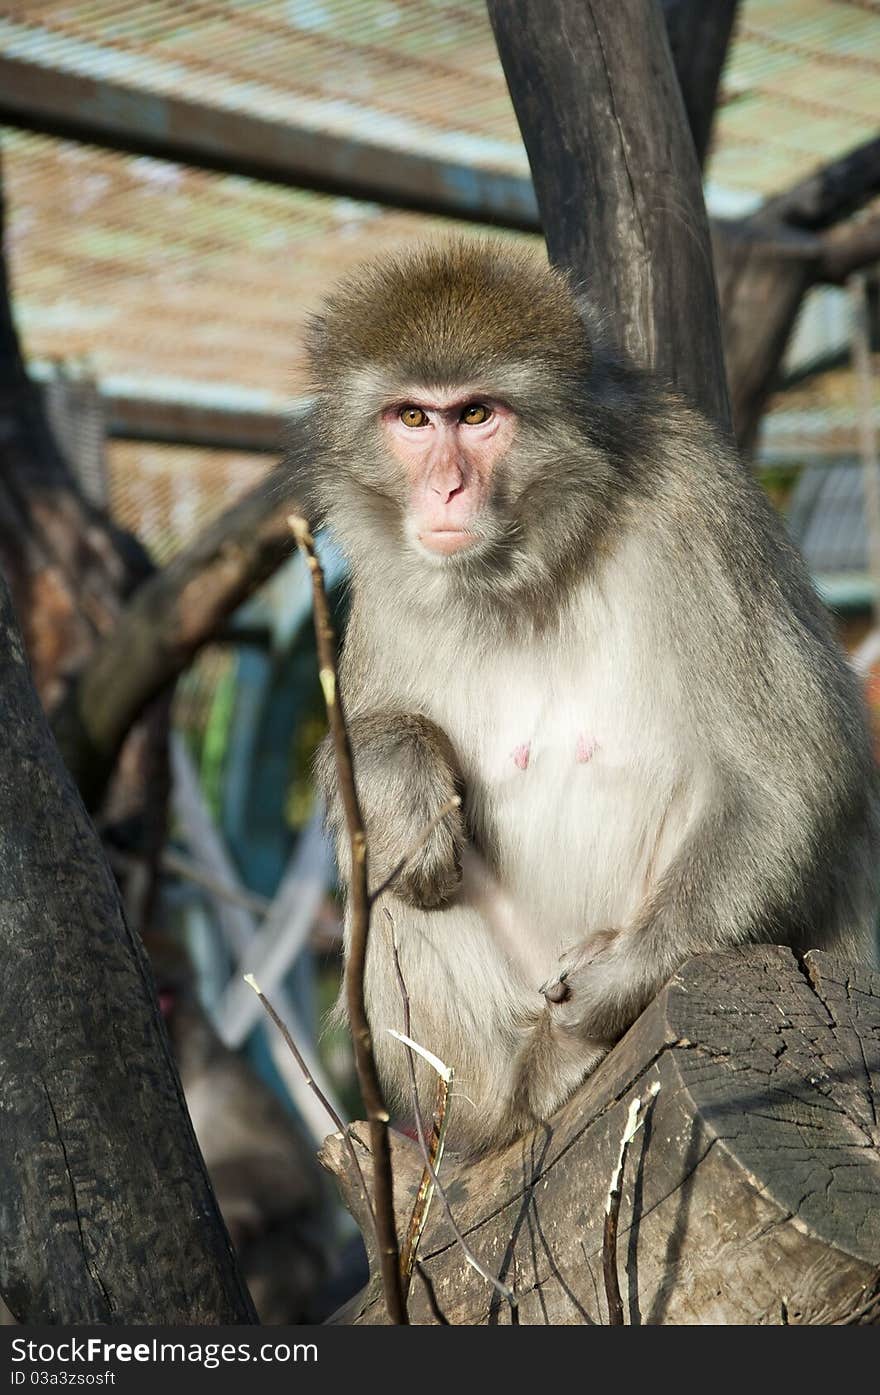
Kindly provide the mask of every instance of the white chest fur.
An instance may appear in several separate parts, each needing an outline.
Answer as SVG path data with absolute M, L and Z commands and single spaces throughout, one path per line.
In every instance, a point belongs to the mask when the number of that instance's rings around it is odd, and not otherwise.
M 538 962 L 552 964 L 560 950 L 598 930 L 623 927 L 632 921 L 648 889 L 673 857 L 693 816 L 700 766 L 668 657 L 658 652 L 626 607 L 585 594 L 560 634 L 487 654 L 476 646 L 428 697 L 429 711 L 448 733 L 463 763 L 469 808 L 476 827 L 484 826 L 502 892 L 519 936 L 528 939 Z

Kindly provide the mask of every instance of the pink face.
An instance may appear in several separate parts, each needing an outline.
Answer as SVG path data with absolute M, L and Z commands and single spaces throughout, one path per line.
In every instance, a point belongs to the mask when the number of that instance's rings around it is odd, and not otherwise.
M 489 496 L 495 463 L 508 450 L 517 424 L 512 410 L 493 400 L 458 390 L 447 392 L 414 390 L 413 396 L 382 413 L 382 425 L 389 451 L 403 468 L 409 488 L 408 530 L 424 550 L 435 556 L 449 556 L 463 551 L 478 541 L 477 519 Z

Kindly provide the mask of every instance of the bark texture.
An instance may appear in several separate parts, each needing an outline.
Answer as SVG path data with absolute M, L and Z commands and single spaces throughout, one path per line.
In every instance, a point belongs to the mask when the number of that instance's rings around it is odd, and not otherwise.
M 28 1323 L 242 1323 L 254 1316 L 194 1138 L 140 940 L 129 931 L 99 840 L 57 751 L 34 689 L 6 587 L 0 580 L 0 951 L 4 967 L 0 988 L 0 1078 L 3 1082 L 0 1140 L 0 1290 L 14 1316 Z
M 489 12 L 529 159 L 551 261 L 571 272 L 601 313 L 618 348 L 688 395 L 710 418 L 729 429 L 730 417 L 710 242 L 699 167 L 660 7 L 651 0 L 617 0 L 613 6 L 590 0 L 489 0 Z
M 505 1151 L 462 1169 L 448 1156 L 441 1171 L 459 1225 L 476 1255 L 519 1294 L 518 1322 L 553 1325 L 607 1323 L 601 1268 L 604 1208 L 630 1101 L 660 1085 L 626 1157 L 618 1245 L 618 1268 L 628 1324 L 836 1324 L 880 1321 L 880 1123 L 880 975 L 817 951 L 800 961 L 786 947 L 756 946 L 693 959 L 680 970 L 592 1077 L 552 1121 Z M 435 1199 L 419 1252 L 440 1309 L 453 1325 L 509 1324 L 511 1309 L 467 1266 Z M 414 1144 L 398 1135 L 395 1152 L 399 1220 L 403 1226 L 415 1193 L 420 1167 Z M 360 1193 L 344 1148 L 335 1135 L 326 1142 L 323 1157 L 365 1230 Z M 346 1315 L 349 1321 L 380 1324 L 386 1320 L 374 1281 Z M 416 1278 L 409 1303 L 413 1323 L 435 1322 L 425 1288 Z

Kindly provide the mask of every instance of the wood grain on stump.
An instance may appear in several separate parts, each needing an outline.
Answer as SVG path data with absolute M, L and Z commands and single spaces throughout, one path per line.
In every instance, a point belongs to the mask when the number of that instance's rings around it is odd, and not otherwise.
M 593 1076 L 549 1123 L 497 1155 L 460 1168 L 447 1156 L 442 1173 L 456 1218 L 475 1254 L 519 1294 L 518 1321 L 530 1324 L 606 1323 L 602 1274 L 602 1236 L 605 1200 L 630 1100 L 660 1085 L 626 1159 L 617 1259 L 628 1323 L 823 1324 L 880 1320 L 880 974 L 817 952 L 800 959 L 783 946 L 753 946 L 693 959 L 684 965 Z M 466 1263 L 435 1198 L 419 1253 L 440 1308 L 451 1324 L 509 1324 L 511 1310 Z M 395 1135 L 396 1194 L 401 1230 L 410 1209 L 421 1165 L 414 1143 Z M 363 1204 L 342 1142 L 334 1135 L 325 1143 L 323 1161 L 336 1174 L 347 1202 L 363 1226 Z M 386 1321 L 375 1280 L 348 1317 L 363 1324 Z M 412 1322 L 434 1322 L 424 1286 L 416 1276 L 409 1299 Z

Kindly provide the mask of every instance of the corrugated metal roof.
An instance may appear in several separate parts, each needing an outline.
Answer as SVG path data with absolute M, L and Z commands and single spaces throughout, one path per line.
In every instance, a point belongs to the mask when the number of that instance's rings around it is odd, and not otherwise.
M 844 462 L 832 465 L 814 464 L 804 469 L 797 481 L 788 510 L 790 528 L 812 572 L 828 576 L 864 574 L 867 566 L 867 536 L 864 512 L 862 470 L 858 462 Z
M 804 557 L 819 592 L 827 604 L 841 610 L 864 609 L 872 603 L 875 587 L 868 567 L 868 546 L 862 465 L 854 461 L 842 461 L 832 464 L 808 464 L 799 476 L 788 508 L 788 526 Z
M 7 204 L 7 244 L 16 313 L 27 354 L 36 361 L 58 358 L 82 360 L 108 391 L 259 410 L 279 410 L 304 391 L 301 348 L 303 322 L 329 286 L 349 267 L 396 244 L 448 232 L 452 223 L 354 201 L 286 189 L 145 158 L 136 158 L 34 134 L 0 130 Z
M 80 359 L 112 393 L 275 412 L 303 392 L 301 333 L 305 316 L 333 280 L 354 263 L 398 243 L 448 230 L 453 224 L 353 200 L 291 190 L 6 129 L 2 134 L 13 294 L 26 352 L 32 360 Z M 523 175 L 527 165 L 482 0 L 141 0 L 39 0 L 0 2 L 0 50 L 45 65 L 118 81 L 145 91 L 172 93 L 411 151 Z M 786 185 L 876 130 L 880 67 L 880 6 L 861 0 L 743 0 L 739 29 L 724 78 L 709 187 L 746 203 Z
M 143 90 L 189 98 L 359 140 L 509 173 L 527 174 L 528 167 L 482 0 L 262 0 L 143 0 L 135 5 L 114 0 L 26 0 L 0 5 L 0 52 L 65 71 L 121 82 Z M 869 0 L 743 0 L 737 33 L 724 76 L 715 148 L 709 169 L 710 186 L 750 197 L 767 195 L 801 176 L 876 130 L 880 43 L 877 6 Z

